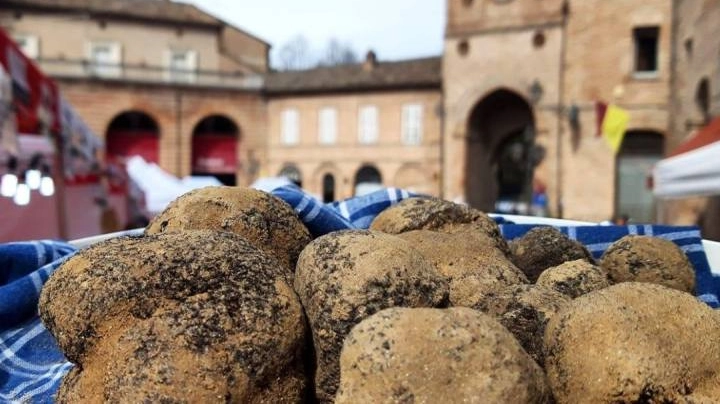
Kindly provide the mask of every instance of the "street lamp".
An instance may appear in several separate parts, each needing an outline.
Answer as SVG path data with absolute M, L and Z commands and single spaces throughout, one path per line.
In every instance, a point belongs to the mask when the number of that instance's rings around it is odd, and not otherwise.
M 10 156 L 8 160 L 7 165 L 8 172 L 3 175 L 0 181 L 0 195 L 7 197 L 12 197 L 15 195 L 18 184 L 17 171 L 18 162 L 16 156 Z

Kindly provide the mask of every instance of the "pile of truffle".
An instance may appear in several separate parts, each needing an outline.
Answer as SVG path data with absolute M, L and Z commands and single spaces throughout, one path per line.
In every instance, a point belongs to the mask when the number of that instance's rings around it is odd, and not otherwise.
M 57 402 L 194 402 L 281 403 L 285 402 L 392 403 L 581 403 L 586 402 L 707 403 L 720 401 L 720 315 L 693 297 L 695 275 L 687 257 L 674 243 L 653 237 L 627 236 L 610 246 L 598 264 L 584 247 L 551 227 L 538 227 L 508 244 L 491 218 L 474 209 L 433 198 L 409 198 L 379 214 L 369 229 L 334 232 L 314 239 L 288 204 L 264 192 L 239 187 L 212 187 L 188 193 L 175 201 L 149 224 L 144 236 L 112 239 L 81 250 L 52 275 L 41 293 L 40 316 L 74 367 L 64 378 L 56 398 Z

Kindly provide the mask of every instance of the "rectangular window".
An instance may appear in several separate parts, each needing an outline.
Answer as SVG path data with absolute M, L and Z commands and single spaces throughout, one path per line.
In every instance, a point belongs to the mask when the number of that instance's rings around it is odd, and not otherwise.
M 35 59 L 39 58 L 40 54 L 40 45 L 38 36 L 23 34 L 14 35 L 14 39 L 17 45 L 28 58 Z
M 121 47 L 119 43 L 113 42 L 93 42 L 89 44 L 89 63 L 90 73 L 97 76 L 106 77 L 119 77 L 122 73 L 122 66 Z
M 168 50 L 166 58 L 167 74 L 166 76 L 167 80 L 174 82 L 189 83 L 195 82 L 197 77 L 197 52 L 189 50 Z
M 319 144 L 333 144 L 336 142 L 337 134 L 337 111 L 333 108 L 326 107 L 321 109 L 318 114 L 319 130 Z
M 402 118 L 401 125 L 402 143 L 406 145 L 419 145 L 422 141 L 422 134 L 423 106 L 420 104 L 405 104 L 402 109 Z
M 358 124 L 358 139 L 361 144 L 373 144 L 378 142 L 378 109 L 374 106 L 364 106 L 359 109 Z
M 282 143 L 286 145 L 295 145 L 299 143 L 299 112 L 295 109 L 287 109 L 282 112 Z
M 657 74 L 658 68 L 658 53 L 659 27 L 640 27 L 634 29 L 633 33 L 635 48 L 635 73 L 639 73 L 642 75 L 653 75 Z

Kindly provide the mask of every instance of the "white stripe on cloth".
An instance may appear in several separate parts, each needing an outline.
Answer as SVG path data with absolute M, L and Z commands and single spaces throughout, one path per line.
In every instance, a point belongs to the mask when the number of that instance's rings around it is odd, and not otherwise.
M 304 218 L 306 222 L 310 222 L 314 220 L 318 215 L 321 211 L 322 207 L 319 203 L 316 203 L 313 208 Z
M 651 225 L 644 225 L 644 234 L 648 236 L 653 236 L 653 226 Z
M 59 378 L 64 376 L 73 365 L 69 362 L 54 366 L 46 372 L 37 376 L 37 378 L 30 380 L 19 385 L 7 394 L 0 393 L 0 398 L 7 400 L 21 402 L 21 403 L 30 402 L 33 397 L 45 392 L 51 388 Z M 29 391 L 23 392 L 24 389 L 38 383 L 41 381 L 45 381 L 45 383 Z M 51 376 L 50 380 L 46 379 Z M 19 397 L 17 396 L 23 394 Z
M 346 219 L 350 220 L 350 212 L 349 214 L 347 203 L 344 201 L 339 204 L 339 209 L 342 216 Z
M 0 341 L 0 354 L 5 358 L 15 365 L 29 371 L 41 371 L 45 369 L 45 367 L 28 362 L 18 357 L 16 354 L 25 344 L 45 330 L 45 329 L 38 317 L 36 324 L 20 338 L 10 346 L 5 345 L 3 341 Z M 0 358 L 0 367 L 3 363 L 4 359 Z
M 35 288 L 36 296 L 39 296 L 42 288 L 43 284 L 42 280 L 38 271 L 35 271 L 30 274 L 30 280 L 31 280 L 34 287 Z
M 42 243 L 41 243 L 37 241 L 32 241 L 31 244 L 35 249 L 36 250 L 37 264 L 37 268 L 41 267 L 45 261 L 45 249 Z
M 629 225 L 627 226 L 628 230 L 628 234 L 631 235 L 636 235 L 638 234 L 638 230 L 636 225 Z
M 307 196 L 303 196 L 299 204 L 295 207 L 295 211 L 300 215 L 305 208 L 310 202 L 310 200 Z
M 388 188 L 387 187 L 386 192 L 388 196 L 388 200 L 390 201 L 390 205 L 392 205 L 396 204 L 398 200 L 396 192 L 394 188 Z
M 692 245 L 681 246 L 682 251 L 686 253 L 699 252 L 704 251 L 703 246 L 700 244 L 690 244 Z
M 575 227 L 568 227 L 568 237 L 573 240 L 577 240 L 577 228 Z

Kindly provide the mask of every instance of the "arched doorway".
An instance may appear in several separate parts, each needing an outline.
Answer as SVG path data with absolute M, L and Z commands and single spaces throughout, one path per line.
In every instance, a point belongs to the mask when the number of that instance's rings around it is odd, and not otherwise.
M 157 163 L 159 152 L 159 128 L 155 120 L 146 113 L 139 111 L 129 111 L 118 114 L 110 123 L 106 132 L 106 157 L 109 164 L 116 163 L 122 164 L 127 158 L 137 155 L 149 162 Z
M 631 130 L 626 133 L 616 159 L 616 179 L 615 216 L 627 215 L 632 222 L 641 223 L 655 222 L 655 200 L 648 179 L 651 174 L 653 166 L 663 157 L 664 145 L 664 136 L 656 131 L 644 130 Z
M 322 183 L 322 194 L 323 202 L 326 203 L 333 202 L 335 199 L 335 177 L 331 173 L 327 173 L 323 176 Z
M 530 105 L 520 96 L 512 91 L 501 89 L 489 94 L 474 106 L 468 122 L 466 155 L 465 190 L 466 200 L 470 206 L 486 211 L 499 211 L 509 213 L 526 213 L 531 199 L 533 171 L 537 163 L 534 140 L 535 130 L 533 115 Z
M 302 188 L 302 175 L 298 167 L 293 164 L 288 163 L 283 166 L 278 175 L 286 178 L 292 182 L 297 186 Z
M 354 187 L 354 191 L 356 196 L 364 195 L 378 190 L 382 188 L 382 176 L 378 169 L 372 165 L 366 164 L 361 167 L 357 172 L 355 176 Z
M 194 128 L 192 142 L 192 175 L 206 175 L 214 176 L 225 185 L 232 186 L 237 184 L 236 174 L 238 165 L 237 154 L 239 131 L 238 126 L 230 119 L 221 115 L 211 115 L 201 120 Z

